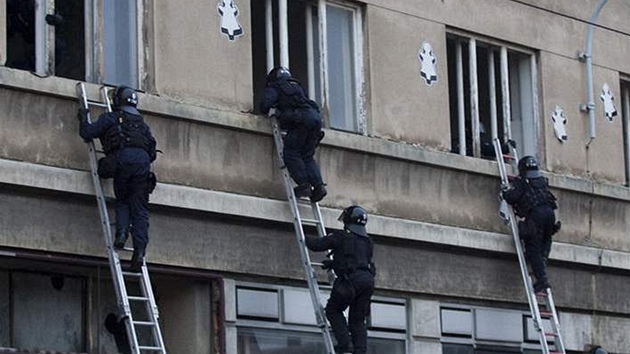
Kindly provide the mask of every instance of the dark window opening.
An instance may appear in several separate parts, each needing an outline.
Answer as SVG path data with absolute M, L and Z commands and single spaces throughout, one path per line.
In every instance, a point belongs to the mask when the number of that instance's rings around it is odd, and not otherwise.
M 7 0 L 6 6 L 7 36 L 7 59 L 5 65 L 12 68 L 24 70 L 35 71 L 35 0 Z
M 491 107 L 490 60 L 491 50 L 493 54 L 494 80 L 494 88 L 497 123 L 497 136 L 502 137 L 504 132 L 501 84 L 500 56 L 499 51 L 492 47 L 478 44 L 476 48 L 477 62 L 477 82 L 480 141 L 481 145 L 480 153 L 482 158 L 495 159 L 491 130 Z M 459 125 L 458 121 L 459 117 L 458 99 L 456 46 L 459 40 L 461 47 L 461 66 L 462 70 L 465 135 L 465 154 L 473 157 L 473 149 L 471 119 L 472 119 L 469 57 L 469 43 L 461 39 L 449 38 L 447 42 L 447 51 L 449 79 L 449 101 L 451 136 L 451 151 L 458 154 L 460 149 Z
M 299 81 L 306 91 L 308 84 L 306 42 L 306 6 L 312 6 L 312 4 L 302 1 L 289 1 L 288 6 L 288 33 L 290 70 L 293 77 Z M 264 97 L 264 90 L 266 85 L 267 65 L 267 48 L 265 8 L 265 1 L 251 0 L 251 11 L 259 16 L 252 16 L 252 49 L 253 59 L 252 63 L 253 73 L 253 85 L 254 91 L 253 96 L 254 106 L 252 110 L 256 113 L 260 113 L 259 104 Z M 272 15 L 274 51 L 274 67 L 280 65 L 278 8 L 278 0 L 272 0 Z M 317 9 L 313 7 L 314 14 Z
M 84 21 L 84 0 L 56 0 L 55 3 L 56 14 L 60 20 L 55 26 L 55 75 L 58 76 L 78 80 L 84 80 L 85 76 L 85 44 Z

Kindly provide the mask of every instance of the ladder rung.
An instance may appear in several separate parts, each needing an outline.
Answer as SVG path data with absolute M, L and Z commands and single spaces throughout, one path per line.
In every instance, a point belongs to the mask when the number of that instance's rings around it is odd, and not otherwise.
M 128 296 L 128 299 L 132 301 L 147 301 L 150 299 L 146 297 L 132 296 Z
M 540 312 L 541 317 L 546 317 L 550 318 L 554 315 L 550 312 Z
M 89 105 L 101 107 L 105 107 L 106 108 L 108 107 L 107 104 L 103 103 L 99 101 L 94 101 L 88 100 L 87 103 Z
M 320 224 L 320 221 L 318 220 L 312 219 L 308 219 L 302 218 L 301 220 L 302 224 L 311 225 L 316 225 Z
M 132 322 L 134 325 L 143 326 L 154 326 L 155 324 L 155 322 L 145 321 L 134 321 Z
M 138 277 L 138 278 L 142 277 L 142 273 L 138 272 L 133 272 L 123 271 L 122 274 L 126 276 L 133 277 Z
M 160 347 L 148 346 L 138 346 L 138 349 L 142 350 L 155 351 L 161 351 L 164 349 Z
M 544 335 L 547 337 L 553 337 L 557 336 L 557 333 L 553 332 L 544 332 Z

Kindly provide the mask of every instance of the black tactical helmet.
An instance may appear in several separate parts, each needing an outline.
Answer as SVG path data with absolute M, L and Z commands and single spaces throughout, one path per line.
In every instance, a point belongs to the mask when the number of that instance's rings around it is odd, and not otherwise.
M 283 67 L 279 66 L 281 67 L 276 67 L 270 71 L 268 75 L 267 76 L 267 82 L 268 84 L 282 80 L 287 80 L 291 78 L 292 76 L 290 72 L 286 67 Z
M 343 222 L 345 228 L 359 235 L 363 236 L 367 236 L 365 225 L 367 224 L 368 216 L 367 212 L 361 207 L 357 205 L 352 205 L 343 210 L 338 219 L 338 220 Z
M 114 107 L 122 110 L 131 114 L 140 115 L 136 108 L 138 101 L 138 97 L 137 92 L 133 89 L 124 85 L 116 87 L 113 93 L 112 102 Z
M 609 353 L 600 346 L 594 346 L 589 353 L 590 354 L 607 354 Z
M 519 160 L 518 165 L 519 175 L 523 176 L 527 178 L 537 178 L 541 176 L 536 158 L 528 155 L 523 157 Z

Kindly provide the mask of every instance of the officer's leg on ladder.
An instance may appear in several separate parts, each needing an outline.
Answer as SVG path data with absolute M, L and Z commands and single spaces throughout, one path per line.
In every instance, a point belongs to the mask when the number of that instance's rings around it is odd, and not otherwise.
M 349 352 L 350 350 L 351 339 L 346 319 L 343 313 L 353 301 L 354 293 L 352 286 L 347 279 L 346 280 L 341 276 L 336 279 L 329 299 L 325 308 L 326 316 L 332 328 L 333 333 L 337 341 L 337 349 L 339 353 Z
M 374 278 L 371 276 L 367 276 L 359 271 L 355 273 L 357 277 L 353 278 L 353 282 L 357 291 L 357 295 L 354 301 L 350 307 L 349 316 L 349 327 L 352 337 L 354 349 L 354 354 L 364 354 L 367 350 L 367 327 L 365 322 L 370 310 L 370 301 L 374 287 Z
M 148 243 L 149 214 L 148 209 L 148 180 L 149 166 L 144 164 L 134 165 L 134 173 L 131 179 L 129 202 L 130 203 L 132 228 L 131 233 L 133 238 L 134 252 L 134 258 L 144 256 L 146 247 Z
M 288 130 L 284 140 L 283 159 L 286 167 L 291 177 L 298 186 L 295 188 L 296 196 L 301 197 L 309 197 L 312 193 L 312 187 L 309 182 L 301 152 L 306 140 L 308 137 L 308 131 L 305 126 L 300 124 Z

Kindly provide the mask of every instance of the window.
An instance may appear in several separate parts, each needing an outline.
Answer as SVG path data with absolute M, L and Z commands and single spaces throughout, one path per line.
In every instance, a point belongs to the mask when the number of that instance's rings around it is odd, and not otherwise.
M 32 71 L 43 76 L 52 75 L 77 80 L 104 83 L 112 85 L 124 84 L 133 87 L 139 87 L 138 30 L 138 1 L 105 1 L 95 2 L 87 0 L 7 0 L 7 59 L 5 65 L 13 68 Z M 100 4 L 101 8 L 96 8 L 96 4 Z
M 630 80 L 626 81 L 622 80 L 621 85 L 622 116 L 624 149 L 625 171 L 625 185 L 630 187 Z
M 254 100 L 257 104 L 261 100 L 268 66 L 267 60 L 273 60 L 272 66 L 284 65 L 280 59 L 285 52 L 288 57 L 289 67 L 294 77 L 302 83 L 310 96 L 322 106 L 322 114 L 326 126 L 335 129 L 354 132 L 366 133 L 366 123 L 363 96 L 363 51 L 362 28 L 362 10 L 360 6 L 349 2 L 325 1 L 321 7 L 316 1 L 287 1 L 287 41 L 282 43 L 280 17 L 278 0 L 272 2 L 271 19 L 263 16 L 252 16 L 253 37 L 252 45 L 254 59 L 253 68 L 255 84 Z M 252 0 L 252 13 L 266 13 L 264 2 Z M 271 26 L 273 41 L 266 38 L 267 20 Z M 267 59 L 266 53 L 273 53 L 272 57 Z
M 442 354 L 467 354 L 522 353 L 527 354 L 536 352 L 540 353 L 539 334 L 534 328 L 530 314 L 522 311 L 478 307 L 480 308 L 472 308 L 460 305 L 447 306 L 442 306 L 441 311 Z M 551 331 L 549 321 L 545 320 L 542 325 L 546 330 Z M 553 340 L 547 343 L 554 349 Z
M 239 354 L 282 354 L 305 353 L 320 354 L 327 351 L 313 309 L 309 289 L 279 286 L 267 286 L 259 284 L 241 284 L 236 286 L 237 344 Z M 381 353 L 404 354 L 406 346 L 406 312 L 406 303 L 404 299 L 374 297 L 371 306 L 371 315 L 368 319 L 368 353 Z M 321 299 L 324 305 L 328 295 L 323 293 Z
M 85 352 L 85 320 L 83 310 L 86 306 L 85 287 L 85 279 L 54 274 L 43 274 L 14 271 L 0 271 L 0 329 L 0 348 L 16 348 L 22 350 L 46 350 L 62 352 Z
M 326 349 L 320 333 L 291 331 L 271 329 L 255 328 L 249 328 L 243 327 L 238 329 L 237 350 L 237 354 L 293 354 L 297 353 L 306 354 L 318 354 L 325 353 Z M 367 353 L 405 354 L 405 344 L 404 340 L 387 339 L 379 338 L 369 338 L 367 343 L 368 345 Z
M 496 137 L 505 142 L 510 139 L 515 141 L 521 155 L 536 155 L 537 147 L 536 77 L 536 63 L 534 54 L 526 50 L 517 50 L 502 44 L 493 43 L 453 34 L 447 37 L 447 49 L 449 80 L 449 93 L 452 152 L 464 155 L 492 159 L 495 155 L 492 142 Z

